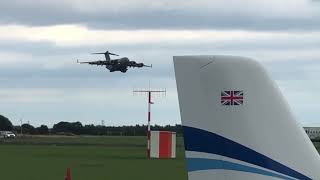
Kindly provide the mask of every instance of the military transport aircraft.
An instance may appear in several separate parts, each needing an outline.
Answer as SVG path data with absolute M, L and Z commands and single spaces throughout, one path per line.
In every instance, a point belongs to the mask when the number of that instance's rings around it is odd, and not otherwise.
M 91 53 L 94 54 L 104 54 L 105 56 L 105 60 L 101 60 L 88 62 L 79 62 L 77 59 L 77 63 L 82 64 L 87 64 L 100 66 L 104 66 L 111 72 L 118 71 L 122 71 L 120 72 L 125 73 L 128 69 L 128 67 L 135 67 L 139 68 L 144 67 L 151 67 L 152 69 L 152 65 L 146 65 L 143 63 L 138 63 L 134 61 L 130 61 L 129 58 L 125 57 L 124 57 L 117 59 L 112 59 L 111 60 L 110 55 L 116 56 L 120 56 L 118 55 L 107 51 L 103 53 Z

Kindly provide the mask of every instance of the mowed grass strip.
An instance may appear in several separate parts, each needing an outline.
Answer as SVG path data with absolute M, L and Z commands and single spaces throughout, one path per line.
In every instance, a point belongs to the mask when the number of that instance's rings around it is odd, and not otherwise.
M 10 144 L 25 145 L 46 145 L 69 146 L 78 146 L 76 145 L 85 146 L 114 146 L 119 147 L 128 146 L 132 147 L 133 146 L 143 147 L 147 144 L 146 143 L 145 137 L 133 136 L 25 136 L 19 137 L 15 139 L 0 139 L 0 144 L 4 144 L 8 145 Z
M 44 180 L 55 180 L 59 179 L 63 180 L 66 168 L 71 166 L 73 173 L 73 180 L 104 180 L 113 179 L 111 180 L 144 179 L 161 180 L 165 179 L 180 180 L 187 180 L 183 147 L 182 138 L 178 138 L 177 158 L 172 160 L 162 160 L 152 159 L 150 160 L 146 158 L 146 137 L 86 137 L 78 136 L 76 137 L 31 137 L 22 139 L 10 140 L 0 143 L 0 175 L 1 179 L 12 180 Z
M 150 160 L 146 158 L 146 137 L 128 137 L 124 136 L 120 137 L 107 136 L 107 137 L 84 136 L 66 137 L 57 136 L 41 137 L 37 136 L 35 137 L 27 137 L 10 140 L 0 141 L 0 179 L 9 180 L 64 180 L 65 171 L 67 167 L 72 167 L 73 180 L 129 180 L 127 179 L 140 180 L 148 179 L 157 180 L 187 180 L 187 173 L 186 171 L 182 137 L 177 139 L 177 158 L 172 160 L 162 160 L 152 159 Z M 320 142 L 315 142 L 315 146 L 319 151 L 320 147 Z

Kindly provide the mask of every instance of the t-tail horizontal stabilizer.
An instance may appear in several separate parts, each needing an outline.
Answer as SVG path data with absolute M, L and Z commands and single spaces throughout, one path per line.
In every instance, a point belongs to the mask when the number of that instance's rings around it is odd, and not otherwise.
M 104 52 L 100 52 L 92 53 L 90 54 L 104 54 L 105 58 L 106 61 L 110 61 L 111 59 L 110 60 L 110 55 L 119 56 L 118 54 L 115 54 L 108 51 Z
M 320 159 L 318 153 L 303 129 L 293 116 L 279 89 L 259 63 L 244 57 L 226 56 L 174 56 L 174 62 L 176 79 L 185 144 L 189 180 L 240 180 L 301 179 L 305 180 L 320 179 Z

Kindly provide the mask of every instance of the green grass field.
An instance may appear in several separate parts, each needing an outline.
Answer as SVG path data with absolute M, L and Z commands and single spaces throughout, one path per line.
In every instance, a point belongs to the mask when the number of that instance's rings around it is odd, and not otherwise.
M 38 137 L 18 138 L 14 140 L 8 140 L 0 143 L 0 175 L 1 179 L 10 180 L 64 180 L 65 171 L 67 167 L 72 167 L 73 180 L 126 180 L 130 179 L 139 180 L 149 179 L 156 180 L 187 180 L 187 176 L 185 168 L 185 164 L 182 137 L 177 139 L 177 158 L 173 160 L 160 160 L 154 159 L 148 160 L 146 157 L 146 137 L 86 137 Z
M 137 180 L 143 180 L 147 179 L 158 180 L 187 180 L 187 175 L 185 167 L 185 163 L 182 138 L 178 138 L 177 143 L 177 158 L 173 160 L 160 160 L 154 159 L 148 160 L 146 157 L 146 137 L 92 137 L 78 136 L 76 137 L 36 137 L 18 138 L 14 140 L 8 140 L 0 142 L 0 178 L 6 180 L 64 180 L 65 171 L 67 167 L 71 167 L 73 172 L 73 180 L 126 180 L 130 179 Z M 314 143 L 318 150 L 320 149 L 320 143 Z

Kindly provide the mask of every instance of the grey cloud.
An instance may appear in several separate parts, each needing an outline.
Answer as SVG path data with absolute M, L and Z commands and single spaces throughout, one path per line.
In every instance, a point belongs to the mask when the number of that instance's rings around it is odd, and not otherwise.
M 157 66 L 151 70 L 152 69 L 131 69 L 126 73 L 117 72 L 111 73 L 103 67 L 90 66 L 86 65 L 75 65 L 71 67 L 64 67 L 57 69 L 42 69 L 38 67 L 18 68 L 1 68 L 0 71 L 1 83 L 0 87 L 5 88 L 75 88 L 110 88 L 117 87 L 115 88 L 130 87 L 139 87 L 146 86 L 146 82 L 150 79 L 158 81 L 165 79 L 174 80 L 173 71 L 169 65 L 163 65 Z
M 178 2 L 171 8 L 169 3 L 167 8 L 157 7 L 151 9 L 146 1 L 145 8 L 142 3 L 138 3 L 138 7 L 134 8 L 119 6 L 118 10 L 113 10 L 112 7 L 108 7 L 108 3 L 101 3 L 106 7 L 95 10 L 86 11 L 73 6 L 72 3 L 65 4 L 61 1 L 54 3 L 37 3 L 37 1 L 28 1 L 29 3 L 18 2 L 18 3 L 9 1 L 1 3 L 0 22 L 12 24 L 22 24 L 34 26 L 43 26 L 61 24 L 85 24 L 92 28 L 105 29 L 236 29 L 259 30 L 318 30 L 320 26 L 320 16 L 318 12 L 312 8 L 313 4 L 309 2 L 310 10 L 299 11 L 299 8 L 290 12 L 284 12 L 280 11 L 275 13 L 271 8 L 255 7 L 247 7 L 243 5 L 239 7 L 231 7 L 228 9 L 225 4 L 214 3 L 210 4 L 204 10 L 204 7 L 198 8 L 196 2 L 194 9 L 192 6 L 178 7 Z M 110 2 L 110 6 L 114 5 Z M 258 12 L 261 8 L 261 13 Z
M 196 52 L 198 54 L 204 52 L 243 51 L 241 52 L 250 51 L 285 51 L 317 50 L 320 45 L 319 36 L 310 37 L 303 39 L 299 37 L 299 34 L 295 34 L 297 35 L 290 38 L 281 39 L 275 38 L 262 39 L 262 40 L 249 37 L 247 39 L 239 40 L 207 41 L 203 42 L 199 41 L 161 42 L 140 43 L 135 45 L 129 44 L 108 45 L 108 44 L 83 46 L 69 47 L 60 47 L 48 42 L 40 42 L 14 41 L 0 42 L 0 52 L 16 52 L 28 54 L 34 56 L 34 62 L 41 59 L 44 61 L 47 59 L 58 62 L 63 60 L 67 60 L 73 62 L 77 59 L 87 59 L 92 60 L 102 58 L 102 56 L 93 56 L 89 54 L 92 52 L 108 50 L 123 56 L 131 57 L 135 60 L 145 61 L 147 63 L 170 61 L 173 55 L 177 55 L 185 53 L 188 54 Z M 63 59 L 59 59 L 58 57 L 63 57 Z
M 281 61 L 265 62 L 263 63 L 267 68 L 270 73 L 275 80 L 282 81 L 282 82 L 289 81 L 301 81 L 302 84 L 304 80 L 305 81 L 318 81 L 320 78 L 320 62 L 316 59 L 304 59 L 302 60 L 293 60 Z
M 123 45 L 117 45 L 109 46 L 107 49 L 131 58 L 134 60 L 144 62 L 148 64 L 153 64 L 154 69 L 130 69 L 127 74 L 117 73 L 109 73 L 105 68 L 87 65 L 79 65 L 75 63 L 76 58 L 86 60 L 87 56 L 93 60 L 101 57 L 88 55 L 83 57 L 83 55 L 95 51 L 105 51 L 107 46 L 81 47 L 68 47 L 64 48 L 55 46 L 52 44 L 43 42 L 39 43 L 17 42 L 0 43 L 0 49 L 7 51 L 28 53 L 32 55 L 31 64 L 27 61 L 22 63 L 16 63 L 10 66 L 4 66 L 0 67 L 0 75 L 2 82 L 1 87 L 53 87 L 79 88 L 92 87 L 111 87 L 115 84 L 122 84 L 125 86 L 130 82 L 137 82 L 137 85 L 147 77 L 151 79 L 174 79 L 172 60 L 172 55 L 203 54 L 229 54 L 247 56 L 260 60 L 267 65 L 276 79 L 281 79 L 296 78 L 295 73 L 303 73 L 305 69 L 300 69 L 297 67 L 305 67 L 309 62 L 315 63 L 320 54 L 312 54 L 308 56 L 308 50 L 313 49 L 317 50 L 318 41 L 311 41 L 300 42 L 295 41 L 287 42 L 276 42 L 272 39 L 258 42 L 253 40 L 230 42 L 232 41 L 224 41 L 213 44 L 211 43 L 184 43 L 180 42 L 174 43 L 144 44 L 135 46 Z M 44 62 L 52 63 L 50 61 L 67 61 L 68 63 L 59 67 L 47 68 L 43 67 Z M 273 62 L 263 62 L 271 58 Z M 302 50 L 306 50 L 305 55 L 301 54 Z M 277 58 L 277 52 L 281 55 Z M 293 63 L 289 63 L 293 60 L 297 60 Z M 320 66 L 317 62 L 314 66 Z M 296 57 L 294 53 L 300 54 Z M 279 62 L 281 59 L 286 62 Z M 302 74 L 299 78 L 303 78 Z

